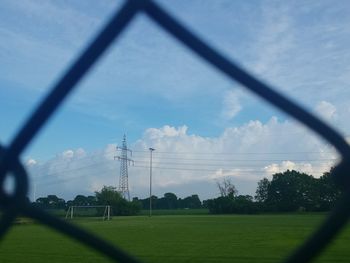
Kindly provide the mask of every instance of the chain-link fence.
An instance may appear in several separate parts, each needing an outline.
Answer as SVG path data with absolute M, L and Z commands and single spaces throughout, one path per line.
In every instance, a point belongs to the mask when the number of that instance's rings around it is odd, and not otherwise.
M 114 41 L 119 37 L 121 32 L 126 29 L 137 13 L 142 12 L 158 24 L 160 28 L 166 31 L 206 62 L 234 81 L 238 82 L 268 102 L 295 118 L 334 146 L 342 156 L 342 161 L 334 169 L 332 175 L 338 184 L 345 186 L 346 191 L 329 216 L 317 231 L 296 250 L 285 262 L 309 262 L 325 248 L 346 223 L 349 216 L 348 200 L 350 200 L 349 177 L 345 174 L 350 167 L 350 148 L 346 142 L 340 134 L 294 102 L 287 98 L 236 65 L 191 32 L 167 12 L 151 0 L 129 0 L 122 6 L 82 54 L 52 89 L 50 93 L 40 104 L 18 132 L 9 146 L 0 148 L 0 204 L 3 210 L 3 214 L 0 223 L 0 237 L 3 239 L 19 213 L 37 220 L 102 253 L 115 261 L 126 262 L 139 262 L 134 257 L 105 241 L 85 231 L 30 205 L 26 198 L 28 189 L 28 175 L 19 160 L 20 155 L 30 142 L 78 83 Z M 12 176 L 15 182 L 15 187 L 13 193 L 6 193 L 3 185 L 7 176 Z

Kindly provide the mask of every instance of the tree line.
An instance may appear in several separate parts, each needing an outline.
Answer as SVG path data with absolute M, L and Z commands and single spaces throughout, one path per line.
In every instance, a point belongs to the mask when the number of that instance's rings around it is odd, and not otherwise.
M 78 195 L 72 200 L 66 201 L 62 198 L 60 198 L 55 195 L 49 195 L 46 197 L 41 197 L 37 199 L 33 204 L 36 206 L 46 210 L 55 209 L 62 209 L 67 210 L 71 206 L 87 206 L 106 205 L 110 205 L 111 209 L 112 215 L 136 215 L 140 211 L 141 207 L 139 203 L 134 201 L 130 202 L 124 199 L 118 191 L 114 187 L 110 186 L 104 186 L 100 191 L 96 191 L 94 196 L 90 196 Z
M 210 213 L 218 214 L 233 213 L 248 213 L 275 212 L 317 211 L 329 211 L 335 204 L 343 192 L 340 186 L 334 182 L 330 172 L 324 173 L 320 178 L 316 178 L 310 175 L 293 170 L 288 170 L 282 173 L 277 173 L 273 175 L 271 180 L 264 178 L 258 182 L 255 196 L 245 195 L 238 195 L 238 192 L 230 180 L 226 179 L 221 183 L 217 183 L 221 196 L 217 198 L 207 200 L 202 203 L 208 208 Z
M 124 199 L 114 186 L 104 186 L 101 191 L 96 191 L 94 195 L 86 196 L 82 195 L 78 195 L 72 200 L 65 201 L 63 198 L 60 198 L 55 195 L 49 195 L 46 197 L 39 197 L 33 204 L 36 206 L 46 210 L 53 209 L 62 209 L 66 210 L 71 206 L 86 206 L 107 205 L 111 206 L 113 215 L 135 215 L 140 212 L 141 209 L 149 209 L 150 198 L 140 199 L 136 196 L 131 202 Z M 193 195 L 183 198 L 179 198 L 173 193 L 165 193 L 163 197 L 159 198 L 153 194 L 152 199 L 152 209 L 177 209 L 192 208 L 190 209 L 202 208 L 202 203 L 198 196 L 199 195 Z
M 265 178 L 258 182 L 258 185 L 255 198 L 261 206 L 262 210 L 269 211 L 278 211 L 282 212 L 299 211 L 328 211 L 333 207 L 343 192 L 343 190 L 340 186 L 336 184 L 331 175 L 331 172 L 324 173 L 319 179 L 307 174 L 294 171 L 285 171 L 287 172 L 274 174 L 271 181 Z
M 188 209 L 186 208 L 192 209 L 203 208 L 202 203 L 197 194 L 194 194 L 190 196 L 183 198 L 179 198 L 173 193 L 168 192 L 170 193 L 165 193 L 163 197 L 159 198 L 158 197 L 153 195 L 152 198 L 152 209 Z M 142 209 L 149 209 L 150 205 L 150 198 L 140 199 L 136 197 L 132 200 L 140 203 Z
M 211 214 L 217 214 L 240 213 L 246 214 L 268 212 L 322 211 L 327 211 L 331 209 L 339 198 L 342 193 L 342 189 L 333 182 L 330 172 L 324 173 L 319 179 L 307 174 L 292 170 L 288 170 L 282 173 L 277 173 L 273 175 L 271 180 L 264 178 L 258 182 L 255 196 L 245 195 L 239 195 L 237 189 L 230 179 L 225 179 L 217 184 L 220 196 L 216 198 L 201 201 L 196 193 L 184 198 L 179 198 L 173 193 L 165 193 L 163 197 L 152 196 L 152 209 L 188 209 L 207 208 Z M 136 197 L 130 202 L 124 199 L 118 191 L 114 187 L 108 186 L 104 186 L 101 190 L 90 196 L 78 195 L 72 200 L 67 201 L 54 195 L 50 195 L 38 198 L 33 204 L 44 209 L 63 209 L 67 210 L 69 206 L 80 206 L 111 205 L 113 215 L 133 215 L 138 214 L 141 209 L 149 209 L 150 198 L 140 199 Z

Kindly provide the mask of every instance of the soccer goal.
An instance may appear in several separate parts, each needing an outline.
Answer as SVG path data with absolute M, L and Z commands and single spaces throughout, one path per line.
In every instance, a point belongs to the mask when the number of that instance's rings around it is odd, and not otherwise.
M 101 205 L 99 206 L 70 206 L 67 211 L 66 214 L 65 218 L 68 219 L 72 219 L 78 217 L 102 217 L 102 220 L 110 220 L 111 218 L 111 209 L 109 205 L 105 206 Z

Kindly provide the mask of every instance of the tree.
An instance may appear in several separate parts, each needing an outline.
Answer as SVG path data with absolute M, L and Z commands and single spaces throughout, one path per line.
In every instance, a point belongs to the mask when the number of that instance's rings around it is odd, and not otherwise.
M 97 204 L 97 201 L 96 196 L 87 196 L 87 199 L 88 205 L 93 206 Z
M 258 186 L 256 192 L 255 199 L 259 202 L 265 202 L 268 198 L 269 189 L 270 185 L 270 181 L 266 178 L 264 178 L 258 182 Z
M 117 191 L 115 187 L 109 186 L 104 186 L 101 191 L 96 191 L 95 193 L 96 199 L 96 203 L 99 205 L 110 205 L 112 209 L 112 214 L 115 215 L 132 215 L 138 213 L 140 209 L 140 206 L 138 202 L 129 202 L 123 198 L 119 192 Z
M 253 198 L 252 196 L 248 195 L 239 195 L 235 197 L 233 206 L 234 206 L 233 210 L 235 213 L 246 214 L 250 214 L 257 213 L 258 211 L 256 203 L 254 203 Z
M 206 200 L 205 203 L 206 204 L 208 208 L 210 213 L 217 214 L 250 214 L 257 213 L 258 209 L 257 205 L 253 201 L 253 197 L 248 195 L 237 195 L 239 196 L 232 197 L 232 198 L 228 196 L 221 196 L 217 198 Z
M 112 205 L 120 203 L 121 199 L 123 199 L 119 192 L 117 191 L 115 187 L 109 186 L 104 186 L 101 191 L 96 191 L 95 194 L 97 202 L 100 205 Z
M 179 208 L 190 208 L 194 209 L 201 208 L 202 206 L 202 202 L 200 200 L 198 195 L 196 194 L 183 198 L 185 199 L 179 199 L 178 201 L 179 205 L 178 203 Z
M 56 196 L 57 195 L 49 195 L 46 197 L 41 197 L 36 200 L 36 205 L 41 208 L 46 209 L 64 209 L 65 207 L 65 200 Z
M 318 180 L 318 184 L 319 204 L 319 210 L 323 211 L 331 209 L 340 197 L 343 191 L 341 189 L 335 182 L 333 179 L 332 174 L 331 176 L 332 169 L 331 172 L 327 172 L 322 175 Z
M 176 209 L 177 207 L 177 200 L 178 200 L 176 195 L 173 193 L 165 193 L 164 195 L 165 203 L 166 209 Z
M 220 192 L 220 197 L 203 201 L 203 205 L 208 208 L 210 213 L 217 214 L 229 214 L 233 213 L 248 214 L 255 213 L 258 211 L 257 206 L 254 202 L 252 196 L 246 195 L 238 195 L 238 191 L 230 179 L 225 178 L 222 182 L 216 182 Z
M 85 206 L 89 205 L 89 202 L 87 197 L 83 195 L 78 195 L 74 198 L 73 203 L 73 205 L 78 206 Z
M 163 204 L 161 203 L 164 203 L 159 201 L 165 198 L 157 198 L 157 196 L 153 195 L 152 195 L 152 209 L 161 209 Z M 148 198 L 142 199 L 134 198 L 134 201 L 139 203 L 142 209 L 147 209 L 147 211 L 150 207 L 149 208 L 150 203 L 150 199 Z
M 286 172 L 274 174 L 271 182 L 268 188 L 268 196 L 265 202 L 274 209 L 278 211 L 314 210 L 314 208 L 318 198 L 317 194 L 317 190 L 316 179 L 310 175 L 293 170 L 287 170 Z
M 236 188 L 229 178 L 224 178 L 222 182 L 219 182 L 218 180 L 217 185 L 219 189 L 220 193 L 220 194 L 222 197 L 226 197 L 227 196 L 232 198 L 238 194 L 238 192 Z

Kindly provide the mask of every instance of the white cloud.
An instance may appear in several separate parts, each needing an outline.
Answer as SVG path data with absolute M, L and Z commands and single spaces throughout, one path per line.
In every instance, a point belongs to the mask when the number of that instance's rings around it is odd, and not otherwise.
M 311 174 L 315 176 L 319 176 L 320 174 L 319 169 L 315 171 L 313 168 L 313 165 L 309 163 L 303 162 L 298 163 L 290 161 L 283 161 L 279 164 L 274 163 L 264 167 L 264 169 L 270 177 L 271 175 L 276 173 L 280 173 L 285 171 L 288 170 L 295 170 L 306 173 Z M 329 170 L 331 166 L 324 166 L 323 164 L 322 170 L 326 171 Z
M 172 137 L 180 137 L 186 135 L 186 134 L 188 127 L 186 126 L 185 125 L 177 128 L 166 125 L 159 129 L 155 128 L 153 128 L 147 129 L 144 135 L 144 137 L 147 137 L 151 139 L 167 138 Z
M 337 156 L 330 147 L 320 141 L 305 129 L 290 121 L 280 121 L 275 117 L 266 123 L 258 121 L 251 121 L 239 127 L 227 128 L 219 137 L 207 138 L 182 132 L 184 127 L 172 128 L 178 131 L 167 135 L 163 132 L 169 127 L 147 129 L 142 139 L 133 144 L 133 148 L 146 151 L 150 147 L 157 149 L 153 154 L 154 171 L 157 175 L 154 184 L 161 188 L 177 185 L 180 190 L 181 185 L 189 184 L 197 180 L 210 181 L 223 177 L 230 176 L 238 183 L 250 181 L 255 186 L 253 182 L 273 172 L 278 172 L 289 169 L 293 169 L 319 176 L 330 168 L 336 161 Z M 140 166 L 140 161 L 147 166 L 149 158 L 146 152 L 135 166 Z M 140 182 L 147 176 L 147 171 L 141 176 L 134 180 Z
M 256 60 L 253 66 L 253 70 L 257 72 L 260 75 L 264 75 L 273 78 L 281 71 L 281 61 L 288 55 L 288 51 L 294 46 L 294 31 L 293 22 L 288 5 L 279 4 L 275 5 L 265 2 L 262 7 L 262 23 L 255 42 L 254 49 L 253 49 L 256 53 Z
M 236 90 L 230 90 L 232 91 L 227 91 L 224 95 L 222 110 L 221 115 L 225 120 L 230 120 L 233 118 L 241 111 L 242 107 L 239 100 L 239 92 Z
M 37 164 L 37 161 L 33 159 L 28 159 L 26 163 L 27 166 L 32 166 Z
M 75 156 L 79 158 L 81 158 L 85 156 L 86 154 L 85 150 L 82 148 L 78 148 L 75 152 Z
M 147 129 L 141 139 L 130 144 L 135 153 L 136 167 L 130 167 L 130 187 L 134 195 L 142 195 L 148 186 L 149 147 L 154 147 L 154 184 L 157 189 L 173 189 L 180 191 L 187 185 L 198 184 L 192 192 L 201 191 L 205 197 L 215 193 L 200 189 L 199 185 L 211 183 L 215 179 L 225 176 L 232 176 L 237 184 L 247 181 L 251 184 L 263 176 L 288 169 L 298 169 L 318 176 L 332 165 L 337 156 L 330 148 L 303 128 L 290 121 L 281 121 L 272 116 L 269 121 L 251 120 L 238 127 L 226 127 L 220 136 L 210 138 L 189 133 L 187 126 L 174 127 L 170 125 Z M 212 24 L 213 19 L 200 24 L 203 14 L 196 15 L 191 23 L 198 23 L 198 28 L 210 28 L 203 26 L 211 24 L 221 30 L 209 30 L 209 34 L 220 34 L 225 37 L 213 40 L 227 45 L 226 51 L 260 76 L 275 83 L 288 93 L 298 96 L 299 101 L 314 104 L 319 101 L 315 109 L 320 116 L 332 123 L 340 119 L 347 126 L 348 113 L 343 114 L 337 109 L 340 101 L 347 103 L 349 72 L 348 62 L 349 58 L 348 41 L 344 38 L 349 27 L 344 27 L 349 16 L 337 19 L 323 12 L 324 21 L 298 26 L 298 17 L 307 17 L 316 8 L 311 8 L 306 13 L 305 8 L 295 9 L 291 5 L 262 2 L 263 7 L 248 21 L 235 21 L 230 19 L 231 13 L 230 8 L 225 9 L 225 16 L 219 21 L 230 23 L 232 29 L 242 22 L 244 30 L 231 33 L 224 27 Z M 102 117 L 103 113 L 117 121 L 120 114 L 128 118 L 130 114 L 115 113 L 117 85 L 133 92 L 120 97 L 124 101 L 134 101 L 138 96 L 154 93 L 168 100 L 184 103 L 184 98 L 197 106 L 192 100 L 200 94 L 204 97 L 218 96 L 219 102 L 216 111 L 225 120 L 231 120 L 239 114 L 244 106 L 238 89 L 224 93 L 226 88 L 232 84 L 188 52 L 141 16 L 128 31 L 116 49 L 112 49 L 109 54 L 84 85 L 84 91 L 78 101 L 83 110 Z M 29 32 L 27 27 L 23 32 L 4 27 L 0 30 L 4 37 L 1 45 L 4 64 L 9 65 L 2 78 L 25 83 L 24 87 L 44 87 L 67 63 L 76 48 L 87 39 L 104 19 L 104 15 L 94 17 L 74 9 L 55 7 L 54 2 L 26 2 L 19 6 L 22 13 L 35 16 L 39 23 L 34 25 L 45 25 L 44 38 L 35 36 L 39 31 Z M 116 144 L 109 144 L 103 150 L 88 153 L 81 149 L 68 149 L 48 162 L 42 163 L 34 159 L 27 160 L 34 182 L 41 185 L 37 190 L 43 194 L 54 191 L 58 194 L 67 196 L 95 191 L 106 185 L 117 185 L 119 173 L 119 163 L 114 158 Z M 256 28 L 251 36 L 244 35 L 247 27 Z M 16 78 L 13 72 L 32 78 Z M 326 101 L 329 93 L 334 93 L 331 103 Z M 53 39 L 46 37 L 48 32 L 55 35 Z M 242 42 L 235 40 L 236 36 L 242 36 Z M 246 13 L 242 12 L 242 16 L 251 14 L 251 9 Z M 65 24 L 74 24 L 76 27 L 66 27 Z M 147 86 L 140 85 L 146 78 Z M 247 187 L 239 192 L 250 192 Z M 194 12 L 186 10 L 192 18 Z M 218 16 L 223 14 L 218 6 Z M 53 24 L 47 29 L 47 21 Z M 319 162 L 307 162 L 314 158 Z M 236 153 L 229 156 L 221 153 Z M 28 67 L 34 61 L 37 65 Z M 59 28 L 65 30 L 61 35 Z M 320 10 L 329 10 L 321 6 Z M 265 154 L 273 152 L 280 154 Z
M 211 180 L 217 180 L 223 178 L 231 177 L 241 179 L 239 180 L 252 181 L 256 181 L 260 178 L 260 174 L 256 175 L 254 175 L 254 172 L 257 171 L 260 173 L 259 169 L 253 170 L 253 172 L 248 176 L 246 176 L 246 172 L 250 170 L 242 169 L 244 168 L 238 169 L 228 169 L 230 170 L 220 168 L 216 171 L 208 176 L 207 178 Z
M 135 142 L 127 145 L 134 151 L 131 158 L 135 160 L 135 166 L 129 166 L 129 185 L 132 196 L 144 197 L 148 194 L 149 180 L 149 165 L 150 159 L 149 146 L 156 149 L 153 153 L 153 185 L 155 194 L 160 195 L 170 190 L 182 195 L 197 193 L 203 198 L 208 198 L 216 195 L 215 180 L 230 176 L 241 194 L 253 194 L 258 180 L 274 173 L 293 169 L 311 174 L 318 177 L 336 163 L 337 154 L 331 148 L 311 134 L 304 128 L 291 121 L 280 121 L 274 116 L 268 122 L 252 121 L 238 127 L 226 128 L 220 136 L 210 138 L 188 133 L 187 126 L 174 127 L 167 125 L 160 128 L 150 128 L 145 131 L 143 137 Z M 69 149 L 58 155 L 53 159 L 41 164 L 31 165 L 29 169 L 33 181 L 37 186 L 37 195 L 43 195 L 53 193 L 66 198 L 71 198 L 78 194 L 91 194 L 105 185 L 118 185 L 120 162 L 113 157 L 119 155 L 114 144 L 109 144 L 102 150 L 88 153 L 82 149 L 73 150 Z
M 326 121 L 333 121 L 337 119 L 337 110 L 335 106 L 329 102 L 325 101 L 320 101 L 316 106 L 315 110 L 319 117 L 323 118 Z
M 258 120 L 252 120 L 240 126 L 227 128 L 218 137 L 205 137 L 189 133 L 186 125 L 175 127 L 168 125 L 158 128 L 150 128 L 144 131 L 142 138 L 127 145 L 135 152 L 131 158 L 135 160 L 135 166 L 129 166 L 129 183 L 132 196 L 138 196 L 143 197 L 147 195 L 149 184 L 149 163 L 150 159 L 149 146 L 156 149 L 153 153 L 153 184 L 156 194 L 160 195 L 170 190 L 183 195 L 197 193 L 203 198 L 214 197 L 217 193 L 215 186 L 215 180 L 230 176 L 241 194 L 253 194 L 257 181 L 266 176 L 289 169 L 308 173 L 317 177 L 334 165 L 338 156 L 330 146 L 319 140 L 305 128 L 289 120 L 280 121 L 277 117 L 273 117 L 265 123 Z M 71 198 L 78 194 L 91 194 L 106 185 L 117 185 L 119 181 L 119 171 L 120 163 L 114 158 L 121 153 L 116 151 L 116 144 L 108 144 L 104 149 L 92 152 L 87 152 L 82 148 L 66 150 L 47 162 L 41 163 L 34 158 L 28 158 L 27 165 L 34 183 L 37 187 L 37 195 L 45 195 L 54 193 L 65 198 Z M 325 102 L 320 102 L 316 109 L 327 116 L 331 116 L 330 121 L 335 121 L 332 117 L 338 112 L 332 104 Z
M 261 76 L 294 95 L 305 95 L 297 97 L 306 102 L 314 99 L 319 100 L 327 90 L 329 83 L 336 83 L 330 90 L 336 89 L 346 93 L 348 80 L 339 78 L 349 76 L 347 62 L 350 54 L 347 50 L 348 42 L 344 38 L 348 29 L 342 25 L 347 23 L 347 18 L 334 19 L 342 5 L 331 6 L 322 2 L 318 8 L 312 8 L 316 3 L 309 3 L 301 8 L 294 4 L 284 4 L 267 1 L 261 3 L 253 13 L 248 5 L 231 3 L 193 3 L 189 6 L 178 10 L 179 16 L 187 14 L 190 25 L 202 30 L 204 36 L 213 36 L 212 43 L 226 43 L 225 51 Z M 188 54 L 183 47 L 141 16 L 125 33 L 116 49 L 112 49 L 84 84 L 84 92 L 80 93 L 74 104 L 74 109 L 95 116 L 112 120 L 116 120 L 125 114 L 115 112 L 115 95 L 119 86 L 132 91 L 122 100 L 135 99 L 135 88 L 138 95 L 144 92 L 156 94 L 167 101 L 176 102 L 192 101 L 200 93 L 210 97 L 222 97 L 226 87 L 231 84 L 196 57 Z M 12 17 L 19 17 L 24 30 L 15 30 L 7 25 L 1 28 L 3 54 L 3 64 L 8 65 L 2 77 L 8 81 L 19 81 L 22 87 L 44 88 L 68 65 L 70 59 L 75 55 L 79 45 L 85 45 L 86 41 L 98 28 L 105 19 L 121 2 L 107 2 L 105 8 L 99 8 L 100 3 L 74 5 L 43 1 L 27 1 L 21 2 L 7 1 L 5 6 L 10 6 Z M 227 120 L 234 118 L 244 105 L 240 105 L 237 97 L 229 93 L 221 108 L 216 109 L 219 115 L 222 110 L 222 117 Z M 304 17 L 314 10 L 328 10 L 331 7 L 333 12 L 319 14 L 325 18 L 314 24 L 309 21 L 303 26 L 298 25 L 298 19 Z M 233 18 L 230 11 L 236 7 L 240 8 L 240 16 L 246 19 Z M 324 51 L 318 43 L 329 43 L 330 39 L 335 47 L 330 46 Z M 178 4 L 165 3 L 170 9 L 173 4 L 175 10 Z M 202 11 L 193 14 L 194 6 Z M 147 89 L 143 84 L 143 80 L 147 80 Z M 323 92 L 314 92 L 321 87 Z M 13 72 L 22 76 L 18 79 Z M 103 99 L 99 100 L 99 94 Z M 211 19 L 207 20 L 209 14 Z
M 71 150 L 67 150 L 63 152 L 62 155 L 63 158 L 66 159 L 72 158 L 74 156 L 74 152 Z
M 79 148 L 75 150 L 68 149 L 70 150 L 65 150 L 61 155 L 63 159 L 64 159 L 81 158 L 85 156 L 86 154 L 85 150 L 81 148 Z

